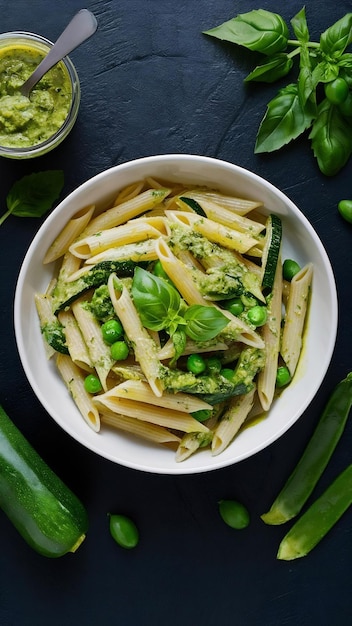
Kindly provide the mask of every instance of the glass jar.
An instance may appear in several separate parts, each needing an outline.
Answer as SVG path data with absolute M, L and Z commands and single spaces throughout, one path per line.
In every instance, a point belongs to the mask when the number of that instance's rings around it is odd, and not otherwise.
M 57 146 L 67 137 L 77 118 L 80 101 L 80 84 L 76 70 L 70 59 L 66 57 L 47 73 L 32 90 L 29 100 L 20 94 L 20 87 L 26 78 L 25 73 L 30 74 L 54 44 L 42 36 L 27 32 L 15 31 L 0 34 L 0 156 L 17 159 L 25 159 L 43 155 Z

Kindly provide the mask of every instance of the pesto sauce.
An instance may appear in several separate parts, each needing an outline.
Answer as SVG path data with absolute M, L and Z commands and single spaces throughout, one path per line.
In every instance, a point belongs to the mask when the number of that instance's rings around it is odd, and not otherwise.
M 29 98 L 21 95 L 20 88 L 25 81 L 37 67 L 44 57 L 45 53 L 26 45 L 8 46 L 0 49 L 0 145 L 5 147 L 20 148 L 30 147 L 40 144 L 49 139 L 60 129 L 69 114 L 72 98 L 72 89 L 69 74 L 63 63 L 57 64 L 41 79 L 33 89 Z

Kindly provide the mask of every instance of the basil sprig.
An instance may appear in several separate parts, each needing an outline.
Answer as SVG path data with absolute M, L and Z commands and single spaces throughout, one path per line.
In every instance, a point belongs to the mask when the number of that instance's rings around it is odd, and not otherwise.
M 11 214 L 18 217 L 41 217 L 52 208 L 55 202 L 59 197 L 64 185 L 64 174 L 62 170 L 48 170 L 27 175 L 15 182 L 8 193 L 6 198 L 7 210 L 0 218 L 0 226 Z
M 352 42 L 352 13 L 348 13 L 321 34 L 319 42 L 311 42 L 304 6 L 290 22 L 295 38 L 290 38 L 289 26 L 280 15 L 261 9 L 242 14 L 212 29 L 203 32 L 208 35 L 231 42 L 264 55 L 263 61 L 250 72 L 244 81 L 251 81 L 272 83 L 289 74 L 296 59 L 299 65 L 297 81 L 291 82 L 285 87 L 268 103 L 266 112 L 260 124 L 255 143 L 255 153 L 272 152 L 281 148 L 308 130 L 312 149 L 322 173 L 329 176 L 336 174 L 346 164 L 352 153 L 352 54 L 346 50 Z M 319 89 L 319 85 L 325 86 L 331 83 L 333 90 L 336 79 L 345 82 L 348 88 L 348 96 L 344 92 L 340 102 L 328 96 L 324 89 Z
M 132 297 L 143 326 L 151 330 L 159 331 L 164 330 L 173 338 L 175 349 L 175 360 L 183 352 L 187 336 L 197 342 L 203 342 L 211 340 L 223 330 L 229 321 L 223 313 L 213 306 L 193 305 L 187 306 L 181 298 L 179 293 L 174 286 L 165 280 L 156 276 L 138 266 L 135 270 L 132 286 Z

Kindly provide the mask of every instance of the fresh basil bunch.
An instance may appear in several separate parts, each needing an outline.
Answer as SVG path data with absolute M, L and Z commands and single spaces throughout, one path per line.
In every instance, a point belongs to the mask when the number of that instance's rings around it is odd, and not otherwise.
M 319 43 L 311 41 L 304 6 L 290 22 L 296 39 L 290 38 L 288 25 L 280 15 L 261 9 L 242 14 L 204 33 L 208 35 L 237 44 L 265 55 L 265 59 L 245 78 L 245 82 L 254 81 L 272 83 L 290 73 L 296 58 L 299 64 L 297 80 L 280 89 L 277 95 L 269 102 L 256 137 L 255 153 L 271 152 L 279 149 L 309 129 L 309 138 L 321 172 L 329 176 L 335 175 L 346 164 L 352 153 L 352 53 L 345 51 L 352 41 L 352 13 L 347 14 L 321 34 Z
M 173 339 L 175 350 L 174 363 L 183 352 L 187 336 L 195 341 L 202 342 L 211 340 L 225 328 L 229 321 L 223 313 L 213 306 L 193 305 L 188 307 L 181 298 L 179 293 L 173 285 L 166 281 L 137 266 L 135 270 L 132 286 L 132 298 L 144 327 L 157 331 L 165 330 Z

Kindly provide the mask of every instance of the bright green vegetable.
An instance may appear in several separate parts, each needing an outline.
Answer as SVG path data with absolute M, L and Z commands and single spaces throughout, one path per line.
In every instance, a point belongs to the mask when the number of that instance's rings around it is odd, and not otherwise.
M 71 282 L 67 282 L 59 278 L 53 292 L 53 306 L 55 314 L 61 310 L 92 288 L 101 286 L 105 287 L 111 273 L 115 273 L 119 277 L 132 276 L 136 267 L 136 263 L 132 261 L 104 261 L 95 265 L 85 274 L 79 278 Z M 94 313 L 94 303 L 90 305 Z M 105 306 L 103 310 L 107 311 L 106 306 L 107 302 L 105 302 Z
M 139 532 L 137 527 L 135 523 L 128 517 L 124 515 L 118 514 L 109 514 L 109 524 L 110 532 L 114 540 L 122 547 L 127 549 L 131 549 L 137 546 L 139 539 Z
M 198 354 L 192 354 L 188 356 L 186 366 L 187 366 L 187 370 L 195 374 L 195 375 L 200 374 L 205 371 L 207 367 L 205 359 L 200 355 Z
M 113 305 L 110 297 L 109 290 L 107 284 L 102 284 L 94 290 L 94 292 L 90 302 L 89 303 L 89 308 L 97 319 L 104 323 L 104 322 L 109 320 L 115 317 L 115 313 Z
M 98 377 L 94 374 L 90 374 L 85 377 L 84 382 L 84 387 L 87 392 L 91 394 L 93 394 L 97 393 L 102 390 L 102 386 L 100 381 Z
M 7 210 L 0 219 L 0 226 L 4 221 L 10 214 L 20 217 L 40 217 L 50 210 L 60 195 L 64 184 L 64 175 L 62 170 L 49 170 L 31 174 L 24 177 L 14 183 L 6 198 Z
M 244 311 L 244 305 L 241 299 L 242 298 L 233 298 L 224 304 L 224 308 L 232 313 L 233 315 L 238 316 Z
M 61 323 L 57 319 L 54 322 L 46 324 L 41 327 L 41 331 L 46 342 L 55 350 L 63 354 L 69 354 L 68 348 L 66 343 L 66 339 L 64 329 Z
M 337 77 L 337 78 L 330 82 L 325 84 L 325 94 L 330 103 L 337 105 L 339 105 L 343 103 L 347 97 L 349 90 L 347 82 L 341 77 Z
M 137 266 L 135 272 L 132 287 L 132 296 L 143 325 L 149 329 L 158 331 L 164 330 L 172 337 L 177 330 L 183 330 L 187 336 L 196 341 L 207 341 L 213 338 L 226 327 L 229 321 L 217 308 L 210 306 L 194 305 L 187 307 L 181 299 L 179 292 L 173 286 L 162 279 Z
M 221 500 L 218 504 L 219 508 L 219 512 L 224 522 L 229 526 L 234 529 L 244 529 L 249 525 L 250 521 L 250 517 L 248 511 L 244 505 L 234 500 Z
M 207 358 L 206 361 L 207 370 L 211 373 L 218 373 L 221 371 L 222 365 L 221 360 L 217 357 L 213 356 Z
M 273 525 L 282 524 L 296 516 L 300 511 L 312 492 L 328 463 L 344 430 L 345 426 L 352 404 L 352 372 L 336 386 L 331 395 L 313 434 L 304 451 L 298 463 L 272 505 L 269 511 L 261 516 L 265 523 Z
M 276 383 L 276 387 L 280 388 L 286 386 L 291 380 L 291 375 L 288 368 L 285 366 L 281 366 L 277 368 Z
M 262 286 L 264 290 L 271 291 L 274 283 L 276 270 L 280 252 L 282 237 L 282 224 L 281 219 L 272 213 L 268 218 L 266 224 L 266 240 L 263 252 L 262 261 L 264 272 L 262 282 Z
M 27 543 L 37 552 L 48 557 L 58 557 L 70 552 L 75 552 L 84 539 L 88 528 L 87 513 L 82 503 L 48 466 L 29 443 L 0 406 L 0 506 Z
M 305 556 L 317 545 L 336 523 L 352 503 L 352 465 L 349 465 L 335 480 L 326 490 L 308 509 L 293 526 L 280 543 L 277 558 L 283 560 L 291 560 Z
M 101 329 L 104 341 L 111 345 L 122 337 L 124 332 L 123 327 L 120 321 L 116 319 L 112 319 L 107 321 L 102 325 Z
M 117 341 L 111 345 L 111 355 L 113 359 L 117 361 L 124 360 L 128 357 L 129 351 L 128 344 L 124 341 Z
M 311 41 L 306 17 L 305 6 L 290 20 L 294 37 L 290 36 L 289 27 L 280 15 L 259 9 L 238 16 L 204 33 L 263 54 L 263 61 L 245 78 L 245 82 L 256 81 L 272 83 L 290 73 L 297 60 L 298 78 L 279 90 L 277 95 L 269 102 L 257 134 L 255 152 L 260 153 L 278 150 L 310 129 L 311 146 L 321 171 L 326 175 L 331 176 L 337 173 L 347 162 L 352 152 L 352 115 L 351 106 L 343 107 L 344 102 L 348 100 L 352 77 L 351 53 L 346 50 L 352 41 L 352 13 L 348 13 L 322 33 L 318 42 Z M 321 89 L 321 85 L 325 85 L 325 92 Z
M 286 259 L 283 264 L 283 276 L 284 280 L 291 282 L 292 278 L 301 270 L 300 265 L 295 261 L 290 259 Z
M 341 200 L 338 204 L 338 210 L 342 217 L 347 221 L 351 223 L 352 223 L 352 200 Z
M 267 319 L 267 311 L 266 307 L 260 305 L 256 305 L 248 310 L 248 314 L 247 312 L 249 322 L 255 326 L 255 327 L 259 327 L 264 325 L 266 323 Z
M 208 420 L 211 416 L 212 414 L 212 410 L 208 409 L 202 409 L 204 410 L 199 410 L 191 413 L 192 417 L 201 422 Z

